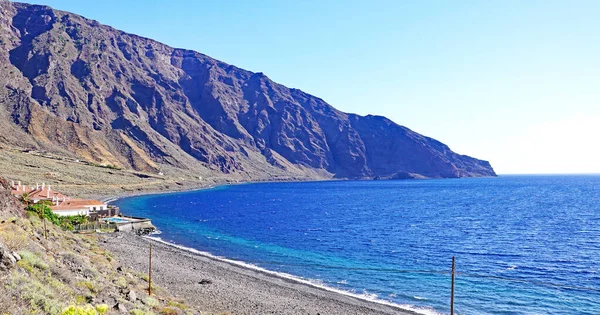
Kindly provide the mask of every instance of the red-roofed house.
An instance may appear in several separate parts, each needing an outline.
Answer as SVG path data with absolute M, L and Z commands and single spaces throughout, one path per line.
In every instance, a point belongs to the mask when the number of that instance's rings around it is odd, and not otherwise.
M 68 197 L 58 192 L 51 189 L 51 185 L 46 186 L 44 182 L 42 185 L 36 184 L 36 186 L 30 187 L 21 184 L 19 181 L 16 186 L 13 181 L 12 186 L 11 193 L 17 197 L 21 197 L 26 192 L 31 203 L 37 203 L 42 200 L 48 200 L 53 202 L 59 199 L 68 199 Z
M 36 184 L 36 186 L 29 187 L 22 185 L 20 181 L 15 185 L 13 180 L 11 193 L 17 197 L 20 197 L 27 192 L 30 203 L 37 203 L 42 200 L 50 201 L 52 204 L 51 208 L 53 212 L 60 216 L 83 215 L 89 216 L 91 211 L 97 215 L 106 216 L 105 212 L 109 209 L 107 204 L 97 200 L 91 200 L 73 199 L 56 191 L 52 190 L 50 185 L 46 186 L 44 182 L 42 185 Z M 114 215 L 118 213 L 118 209 L 111 208 L 108 212 L 108 215 Z

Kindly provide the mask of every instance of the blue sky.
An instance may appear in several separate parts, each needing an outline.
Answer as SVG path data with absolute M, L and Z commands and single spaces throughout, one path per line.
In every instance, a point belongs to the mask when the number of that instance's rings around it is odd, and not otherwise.
M 600 173 L 600 18 L 600 1 L 425 1 L 376 0 L 372 1 L 288 1 L 274 0 L 252 1 L 161 1 L 139 0 L 119 1 L 42 0 L 33 2 L 76 13 L 125 31 L 152 38 L 172 46 L 196 50 L 231 64 L 256 72 L 263 72 L 273 80 L 318 96 L 342 111 L 386 116 L 398 123 L 448 144 L 454 151 L 490 161 L 498 173 Z

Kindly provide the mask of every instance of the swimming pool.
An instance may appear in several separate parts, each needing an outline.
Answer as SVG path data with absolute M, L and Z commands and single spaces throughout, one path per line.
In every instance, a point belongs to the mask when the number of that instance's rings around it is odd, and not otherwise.
M 112 218 L 107 218 L 101 219 L 102 221 L 116 223 L 123 223 L 130 222 L 130 220 L 124 218 L 114 217 L 110 217 Z

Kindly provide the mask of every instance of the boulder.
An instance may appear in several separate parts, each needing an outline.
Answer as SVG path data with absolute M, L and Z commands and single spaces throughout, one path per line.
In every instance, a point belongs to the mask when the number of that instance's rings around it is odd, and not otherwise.
M 10 269 L 16 264 L 17 260 L 12 254 L 10 250 L 4 244 L 0 243 L 0 271 L 5 271 Z
M 127 299 L 132 302 L 135 302 L 137 300 L 137 296 L 135 292 L 136 291 L 131 290 L 127 295 Z
M 118 303 L 113 306 L 113 309 L 119 313 L 123 313 L 127 314 L 127 310 L 125 306 L 121 303 Z

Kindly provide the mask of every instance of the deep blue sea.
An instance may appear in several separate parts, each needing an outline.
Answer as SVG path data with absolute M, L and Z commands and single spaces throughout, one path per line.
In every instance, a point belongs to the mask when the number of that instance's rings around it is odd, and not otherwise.
M 347 181 L 245 184 L 191 192 L 144 196 L 121 199 L 114 202 L 127 215 L 150 217 L 162 233 L 163 240 L 220 256 L 249 263 L 270 270 L 294 275 L 323 285 L 406 306 L 417 307 L 426 313 L 449 312 L 451 256 L 456 256 L 456 278 L 455 311 L 459 314 L 600 314 L 600 176 L 585 176 L 503 176 L 495 178 L 395 181 Z

